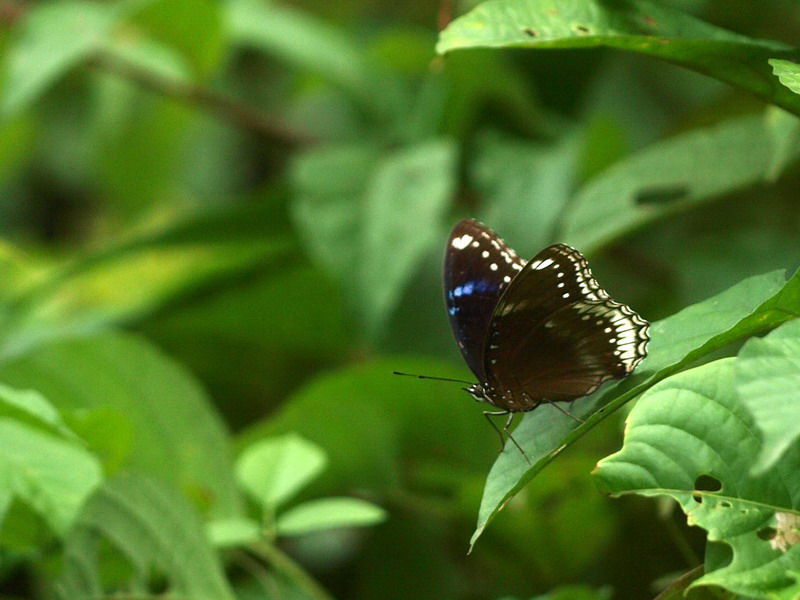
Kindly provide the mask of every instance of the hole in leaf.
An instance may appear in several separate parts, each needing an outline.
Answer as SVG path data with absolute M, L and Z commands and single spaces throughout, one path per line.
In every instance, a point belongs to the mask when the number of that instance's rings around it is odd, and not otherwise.
M 770 527 L 766 527 L 761 529 L 756 533 L 759 539 L 767 541 L 772 540 L 777 532 L 775 528 Z
M 695 494 L 692 494 L 692 498 L 698 503 L 702 504 L 703 500 L 702 495 L 697 493 L 693 493 Z
M 591 33 L 591 29 L 587 26 L 585 25 L 579 24 L 574 26 L 574 30 L 582 34 L 589 34 Z
M 724 501 L 723 500 L 720 504 L 720 506 L 724 508 L 728 508 L 732 506 L 730 502 Z
M 534 37 L 534 38 L 539 36 L 539 32 L 534 29 L 530 28 L 525 28 L 522 32 L 530 37 Z
M 723 568 L 729 565 L 733 559 L 733 550 L 727 543 L 708 541 L 706 545 L 706 554 L 705 556 L 707 564 L 714 565 L 714 568 Z
M 708 474 L 702 474 L 695 479 L 694 487 L 695 491 L 717 492 L 721 490 L 722 486 L 719 480 Z
M 634 200 L 637 205 L 662 205 L 671 203 L 689 196 L 690 191 L 689 186 L 682 185 L 658 187 L 640 190 L 636 195 Z

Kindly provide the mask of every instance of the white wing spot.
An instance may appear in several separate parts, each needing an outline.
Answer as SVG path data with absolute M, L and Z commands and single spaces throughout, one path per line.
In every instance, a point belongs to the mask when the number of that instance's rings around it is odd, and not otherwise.
M 511 281 L 511 277 L 507 275 L 505 277 L 504 275 L 503 281 L 506 283 L 510 283 Z
M 564 282 L 560 282 L 559 284 L 558 282 L 558 288 L 563 288 L 565 286 Z
M 532 262 L 531 267 L 538 270 L 541 270 L 549 266 L 554 264 L 554 261 L 551 259 L 546 259 L 543 261 L 537 261 L 537 263 L 533 263 Z
M 471 245 L 476 248 L 479 247 L 479 242 L 475 241 L 471 243 Z
M 556 276 L 560 278 L 564 276 L 564 273 L 562 272 L 558 272 Z
M 490 269 L 493 271 L 497 271 L 498 269 L 498 267 L 496 263 L 492 263 L 490 266 Z
M 468 234 L 464 234 L 464 235 L 453 239 L 451 243 L 452 247 L 460 250 L 465 248 L 472 242 L 474 238 Z
M 569 297 L 569 293 L 565 292 L 562 296 L 563 298 L 567 298 Z
M 484 258 L 488 258 L 489 256 L 489 252 L 487 251 L 483 251 L 482 253 L 482 257 Z

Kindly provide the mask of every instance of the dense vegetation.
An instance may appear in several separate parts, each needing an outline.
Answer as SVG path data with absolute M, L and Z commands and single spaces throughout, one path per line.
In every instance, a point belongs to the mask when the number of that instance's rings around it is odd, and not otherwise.
M 0 598 L 177 598 L 541 599 L 748 598 L 789 600 L 800 597 L 800 335 L 800 204 L 800 51 L 800 6 L 792 0 L 474 0 L 430 2 L 214 0 L 0 1 L 0 233 Z M 391 377 L 392 370 L 467 378 L 442 307 L 441 261 L 448 230 L 466 216 L 482 219 L 525 257 L 558 240 L 584 251 L 605 288 L 652 321 L 650 354 L 634 374 L 570 405 L 583 424 L 547 406 L 526 415 L 513 435 L 531 459 L 509 447 L 498 455 L 496 435 L 458 384 Z

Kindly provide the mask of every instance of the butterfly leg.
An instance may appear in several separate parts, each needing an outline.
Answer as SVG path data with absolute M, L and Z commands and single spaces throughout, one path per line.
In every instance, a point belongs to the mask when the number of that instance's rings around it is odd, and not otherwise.
M 529 464 L 531 466 L 531 461 L 525 452 L 513 437 L 510 431 L 510 427 L 512 423 L 515 413 L 511 411 L 483 411 L 483 414 L 492 426 L 498 433 L 501 443 L 501 454 L 505 445 L 505 440 L 503 436 L 503 431 L 518 449 Z M 508 415 L 508 418 L 502 430 L 500 430 L 494 422 L 491 417 Z
M 586 421 L 574 415 L 565 409 L 560 406 L 555 402 L 551 400 L 544 400 L 569 417 L 582 424 L 584 424 Z

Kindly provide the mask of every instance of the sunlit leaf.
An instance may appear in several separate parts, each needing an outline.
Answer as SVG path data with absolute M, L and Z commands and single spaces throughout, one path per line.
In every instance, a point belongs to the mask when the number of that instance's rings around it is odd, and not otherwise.
M 797 57 L 798 53 L 791 47 L 778 42 L 751 38 L 707 24 L 685 13 L 656 2 L 644 0 L 628 0 L 611 3 L 598 0 L 489 0 L 453 22 L 441 33 L 437 49 L 441 53 L 467 48 L 482 47 L 514 47 L 534 49 L 561 48 L 581 48 L 606 46 L 645 54 L 686 67 L 741 87 L 796 114 L 800 114 L 800 99 L 779 84 L 771 85 L 768 59 L 778 57 Z
M 32 5 L 19 35 L 7 56 L 5 94 L 0 105 L 2 112 L 8 115 L 23 109 L 63 75 L 90 56 L 92 52 L 107 42 L 120 14 L 114 5 L 79 1 L 62 2 Z
M 288 510 L 280 515 L 276 522 L 277 534 L 283 536 L 297 536 L 328 529 L 351 527 L 362 527 L 376 524 L 382 522 L 387 516 L 386 511 L 371 503 L 355 498 L 324 498 L 303 503 Z
M 239 482 L 261 506 L 268 510 L 273 510 L 282 503 L 291 498 L 316 477 L 325 467 L 327 461 L 324 451 L 318 446 L 296 434 L 288 434 L 283 436 L 265 439 L 244 449 L 236 464 L 236 474 Z
M 287 235 L 274 230 L 274 209 L 260 204 L 233 208 L 199 211 L 136 231 L 101 248 L 56 264 L 35 278 L 8 300 L 5 308 L 7 321 L 0 333 L 0 354 L 7 356 L 27 352 L 38 344 L 60 337 L 97 331 L 121 322 L 128 323 L 192 299 L 194 294 L 227 287 L 229 281 L 258 268 L 269 269 L 276 262 L 285 263 L 294 245 Z
M 134 23 L 144 28 L 148 36 L 178 50 L 182 57 L 193 66 L 195 72 L 204 75 L 217 65 L 224 53 L 223 7 L 219 4 L 210 0 L 158 0 L 149 3 L 144 9 L 135 14 Z
M 770 329 L 800 315 L 800 274 L 786 281 L 782 273 L 776 272 L 747 279 L 718 295 L 687 308 L 668 318 L 653 324 L 651 328 L 651 341 L 648 356 L 635 373 L 622 384 L 613 384 L 587 397 L 573 401 L 569 411 L 587 422 L 579 424 L 549 405 L 526 414 L 513 436 L 523 448 L 533 464 L 529 465 L 513 445 L 507 444 L 490 471 L 485 487 L 476 530 L 472 537 L 473 546 L 489 522 L 510 498 L 520 490 L 558 455 L 609 415 L 652 385 L 708 354 L 735 341 Z
M 99 461 L 82 446 L 44 433 L 25 424 L 6 418 L 0 418 L 0 498 L 10 499 L 13 495 L 32 507 L 53 530 L 58 536 L 63 536 L 76 519 L 78 512 L 89 495 L 101 482 L 102 473 Z M 0 508 L 8 504 L 0 499 Z
M 216 516 L 230 516 L 238 512 L 239 498 L 232 476 L 231 454 L 222 424 L 196 380 L 169 358 L 141 339 L 129 335 L 106 334 L 49 344 L 0 366 L 0 380 L 20 388 L 35 387 L 60 410 L 112 408 L 128 418 L 134 433 L 127 465 L 174 482 L 202 498 Z
M 629 416 L 623 449 L 600 462 L 595 473 L 603 490 L 614 495 L 633 493 L 648 496 L 666 495 L 675 499 L 687 515 L 689 523 L 706 529 L 709 541 L 726 543 L 733 551 L 733 559 L 727 566 L 716 565 L 692 585 L 717 585 L 740 594 L 762 598 L 795 599 L 800 591 L 800 538 L 790 530 L 800 524 L 800 480 L 796 475 L 800 466 L 800 445 L 794 443 L 761 477 L 747 474 L 760 452 L 759 432 L 750 414 L 740 401 L 734 387 L 734 359 L 723 359 L 680 374 L 655 386 L 643 395 Z
M 781 83 L 795 93 L 800 95 L 800 65 L 790 61 L 778 59 L 771 59 L 767 62 L 773 67 L 773 74 L 778 77 Z
M 233 600 L 234 595 L 226 581 L 222 566 L 204 534 L 203 524 L 197 512 L 185 498 L 163 482 L 141 476 L 125 475 L 108 481 L 89 501 L 81 515 L 78 525 L 67 541 L 64 571 L 56 586 L 61 598 L 68 600 L 95 598 L 103 595 L 97 549 L 99 540 L 105 540 L 118 550 L 133 566 L 137 578 L 147 578 L 155 571 L 163 575 L 169 583 L 170 595 L 201 600 Z
M 218 548 L 242 546 L 258 541 L 261 537 L 261 527 L 258 522 L 250 519 L 240 518 L 234 519 L 223 519 L 212 521 L 207 525 L 206 530 L 209 538 L 213 546 Z
M 800 321 L 792 321 L 777 329 L 764 338 L 753 338 L 742 348 L 735 366 L 735 386 L 743 405 L 748 409 L 757 428 L 761 434 L 762 445 L 753 470 L 760 473 L 769 468 L 792 446 L 800 439 L 800 429 L 797 424 L 797 417 L 800 413 Z
M 42 428 L 46 431 L 56 432 L 64 437 L 74 436 L 73 432 L 65 422 L 56 408 L 40 393 L 34 389 L 20 390 L 0 384 L 0 417 L 12 417 L 17 421 L 22 421 L 29 425 L 34 425 Z

